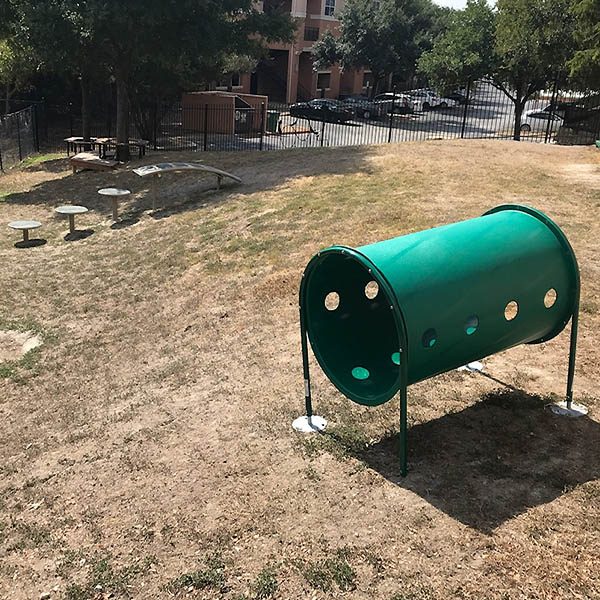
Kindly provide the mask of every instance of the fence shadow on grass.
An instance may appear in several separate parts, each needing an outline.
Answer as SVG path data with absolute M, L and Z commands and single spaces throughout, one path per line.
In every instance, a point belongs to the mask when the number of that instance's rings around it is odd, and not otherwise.
M 573 487 L 600 477 L 600 424 L 586 417 L 575 419 L 558 417 L 543 408 L 549 400 L 518 390 L 507 390 L 485 394 L 479 402 L 459 412 L 448 414 L 429 422 L 413 426 L 409 431 L 409 475 L 405 478 L 400 477 L 397 435 L 392 435 L 370 446 L 360 458 L 390 481 L 419 495 L 443 512 L 469 526 L 488 533 L 505 522 L 529 509 L 552 501 Z

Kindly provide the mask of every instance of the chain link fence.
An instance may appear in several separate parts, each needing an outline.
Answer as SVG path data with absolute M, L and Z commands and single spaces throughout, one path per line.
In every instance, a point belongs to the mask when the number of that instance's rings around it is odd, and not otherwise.
M 39 139 L 37 126 L 36 111 L 35 106 L 28 106 L 28 107 L 13 113 L 0 116 L 0 171 L 12 167 L 39 150 Z

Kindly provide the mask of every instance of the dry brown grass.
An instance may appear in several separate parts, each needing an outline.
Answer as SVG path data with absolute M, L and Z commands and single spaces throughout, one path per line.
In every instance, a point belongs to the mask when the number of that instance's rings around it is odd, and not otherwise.
M 600 435 L 598 394 L 600 303 L 600 153 L 591 149 L 497 142 L 440 142 L 366 148 L 200 156 L 202 160 L 241 175 L 245 185 L 212 192 L 210 182 L 189 174 L 163 178 L 157 192 L 165 209 L 152 218 L 150 183 L 129 172 L 70 174 L 61 160 L 0 176 L 0 222 L 26 217 L 43 220 L 44 247 L 16 250 L 14 234 L 5 228 L 1 238 L 0 322 L 36 329 L 46 341 L 34 359 L 10 368 L 0 383 L 0 598 L 31 599 L 48 590 L 54 598 L 278 598 L 485 599 L 496 600 L 600 598 Z M 567 333 L 544 345 L 520 347 L 485 361 L 490 374 L 522 391 L 507 393 L 496 381 L 454 372 L 414 386 L 410 389 L 411 474 L 400 480 L 395 459 L 396 403 L 368 410 L 346 401 L 314 368 L 316 408 L 332 421 L 331 436 L 299 438 L 289 425 L 303 407 L 297 312 L 297 285 L 304 266 L 316 249 L 335 243 L 357 245 L 477 215 L 502 202 L 525 202 L 548 212 L 564 229 L 578 254 L 584 286 L 575 394 L 591 408 L 591 419 L 562 421 L 543 411 L 544 395 L 563 393 L 568 347 Z M 123 210 L 132 222 L 121 229 L 110 229 L 109 207 L 95 192 L 104 185 L 126 186 L 134 192 Z M 53 216 L 53 207 L 72 201 L 92 209 L 77 222 L 95 233 L 82 241 L 65 242 L 66 224 Z M 197 156 L 168 154 L 167 161 Z

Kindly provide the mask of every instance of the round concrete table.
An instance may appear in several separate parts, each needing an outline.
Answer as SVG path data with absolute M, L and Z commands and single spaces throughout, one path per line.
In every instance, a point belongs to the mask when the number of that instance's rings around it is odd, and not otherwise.
M 23 242 L 29 242 L 29 229 L 35 229 L 41 227 L 42 223 L 38 221 L 32 220 L 19 220 L 8 223 L 8 227 L 9 227 L 15 230 L 21 230 L 23 235 Z
M 112 201 L 112 215 L 113 221 L 118 221 L 118 202 L 119 198 L 131 194 L 130 190 L 114 188 L 104 188 L 97 191 L 99 194 L 105 196 L 110 197 Z
M 64 205 L 56 208 L 55 212 L 62 215 L 68 215 L 69 219 L 69 230 L 71 234 L 75 232 L 75 215 L 85 213 L 89 211 L 86 207 L 77 205 Z

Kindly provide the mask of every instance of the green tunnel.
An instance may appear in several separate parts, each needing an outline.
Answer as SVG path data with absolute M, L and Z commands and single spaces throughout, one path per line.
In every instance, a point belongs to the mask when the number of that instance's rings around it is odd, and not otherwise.
M 325 374 L 342 393 L 359 404 L 374 406 L 390 400 L 404 383 L 408 385 L 523 343 L 538 343 L 551 339 L 564 329 L 579 302 L 579 272 L 572 248 L 560 228 L 541 212 L 525 206 L 504 205 L 496 207 L 481 217 L 396 238 L 357 248 L 334 246 L 319 252 L 309 263 L 304 273 L 300 290 L 300 308 L 303 322 L 314 353 Z

